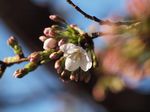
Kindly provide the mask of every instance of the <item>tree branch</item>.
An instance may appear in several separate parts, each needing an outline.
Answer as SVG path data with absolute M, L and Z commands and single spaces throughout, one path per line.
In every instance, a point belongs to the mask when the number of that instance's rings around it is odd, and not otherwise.
M 108 25 L 115 25 L 113 24 L 118 25 L 129 25 L 133 23 L 135 23 L 135 21 L 121 22 L 114 22 L 107 20 L 102 20 L 96 17 L 97 16 L 92 16 L 83 11 L 83 10 L 76 5 L 70 0 L 66 0 L 70 5 L 76 9 L 76 10 L 87 18 L 100 24 L 101 25 L 107 24 Z M 136 20 L 136 22 L 137 22 L 137 21 Z

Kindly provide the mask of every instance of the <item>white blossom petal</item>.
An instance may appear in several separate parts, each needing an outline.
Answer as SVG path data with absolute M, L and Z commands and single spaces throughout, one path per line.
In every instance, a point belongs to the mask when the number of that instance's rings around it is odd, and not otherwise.
M 75 52 L 76 46 L 74 44 L 70 43 L 66 44 L 64 44 L 60 46 L 60 50 L 64 52 L 66 54 L 70 54 Z
M 69 71 L 74 71 L 80 67 L 82 67 L 80 68 L 84 71 L 88 71 L 92 66 L 92 63 L 91 58 L 88 54 L 82 47 L 74 45 L 75 44 L 69 43 L 67 44 L 62 44 L 64 45 L 60 46 L 60 50 L 64 52 L 64 57 L 66 57 L 65 64 L 65 69 Z
M 72 58 L 68 57 L 67 57 L 65 61 L 65 69 L 69 71 L 74 71 L 79 68 L 79 62 L 81 61 L 77 60 L 73 60 Z
M 83 71 L 88 71 L 92 66 L 92 62 L 90 56 L 89 57 L 87 53 L 86 56 L 84 53 L 81 57 L 80 66 Z

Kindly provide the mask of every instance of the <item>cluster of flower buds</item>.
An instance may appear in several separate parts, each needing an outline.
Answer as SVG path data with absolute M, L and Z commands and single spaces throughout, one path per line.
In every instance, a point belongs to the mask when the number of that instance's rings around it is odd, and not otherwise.
M 51 61 L 55 61 L 54 67 L 59 75 L 60 75 L 61 79 L 65 81 L 73 80 L 74 81 L 78 81 L 89 82 L 91 78 L 91 74 L 90 73 L 92 68 L 94 68 L 97 66 L 97 62 L 96 57 L 94 50 L 94 45 L 91 36 L 84 32 L 75 25 L 68 25 L 66 21 L 60 17 L 55 15 L 50 15 L 49 18 L 54 21 L 59 23 L 61 25 L 53 25 L 50 27 L 44 29 L 43 34 L 45 34 L 39 37 L 39 38 L 43 43 L 43 51 L 34 52 L 29 55 L 28 57 L 24 57 L 24 55 L 21 47 L 18 43 L 16 39 L 12 37 L 9 38 L 7 43 L 13 48 L 15 55 L 16 56 L 4 58 L 6 59 L 0 63 L 0 68 L 1 74 L 5 71 L 6 67 L 3 65 L 11 66 L 11 65 L 20 63 L 25 61 L 29 61 L 29 63 L 25 65 L 25 67 L 21 69 L 16 70 L 14 74 L 15 77 L 20 78 L 21 78 L 30 72 L 36 69 L 40 65 Z
M 69 80 L 80 81 L 89 82 L 90 78 L 91 78 L 90 71 L 91 69 L 96 67 L 97 65 L 96 57 L 94 51 L 94 47 L 93 43 L 92 38 L 80 29 L 75 25 L 68 25 L 66 21 L 60 17 L 55 15 L 50 15 L 49 18 L 54 21 L 62 24 L 58 25 L 52 25 L 51 27 L 45 28 L 43 32 L 45 34 L 39 37 L 39 38 L 43 43 L 43 49 L 48 50 L 54 49 L 53 50 L 55 51 L 49 55 L 49 57 L 50 59 L 55 61 L 55 63 L 54 67 L 56 70 L 58 74 L 60 74 L 61 79 L 66 80 L 64 81 Z
M 10 45 L 12 47 L 15 54 L 15 56 L 5 58 L 3 61 L 0 61 L 0 77 L 2 76 L 6 68 L 11 66 L 15 64 L 18 64 L 25 61 L 28 61 L 29 63 L 25 65 L 26 66 L 22 69 L 19 69 L 15 71 L 14 76 L 18 78 L 21 78 L 30 72 L 34 70 L 40 65 L 48 62 L 52 60 L 49 57 L 49 55 L 53 53 L 56 50 L 52 49 L 41 51 L 31 53 L 28 57 L 24 57 L 24 55 L 21 47 L 18 43 L 16 39 L 14 37 L 10 37 L 7 42 L 9 46 Z

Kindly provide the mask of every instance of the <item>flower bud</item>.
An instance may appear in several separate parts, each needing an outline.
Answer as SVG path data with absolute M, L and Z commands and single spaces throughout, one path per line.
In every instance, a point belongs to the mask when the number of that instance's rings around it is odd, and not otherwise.
M 74 24 L 70 24 L 70 27 L 75 30 L 79 32 L 79 34 L 83 35 L 84 33 L 78 26 Z
M 75 24 L 70 24 L 70 27 L 74 29 L 75 28 L 78 26 Z
M 60 46 L 66 43 L 66 40 L 64 39 L 62 39 L 58 42 L 58 46 Z
M 62 18 L 56 15 L 50 15 L 49 18 L 53 21 L 61 23 L 66 23 L 66 21 Z
M 75 75 L 73 74 L 70 75 L 70 80 L 73 80 L 71 81 L 75 80 Z
M 46 28 L 45 28 L 43 32 L 46 36 L 48 36 L 52 38 L 55 37 L 56 34 L 55 29 L 54 29 L 50 27 Z
M 51 59 L 55 59 L 53 60 L 60 58 L 62 56 L 63 52 L 61 51 L 57 51 L 59 52 L 54 52 L 51 54 L 50 54 L 49 58 Z
M 37 63 L 41 60 L 41 56 L 39 52 L 33 52 L 28 58 L 30 62 L 34 62 Z
M 59 68 L 56 69 L 56 70 L 58 74 L 61 74 L 63 72 L 63 68 L 61 67 Z
M 54 65 L 54 68 L 57 69 L 61 67 L 61 60 L 57 60 Z
M 62 71 L 61 75 L 62 77 L 66 75 L 66 71 L 64 71 L 66 70 Z
M 27 63 L 23 69 L 19 69 L 15 71 L 13 75 L 17 78 L 21 78 L 28 74 L 28 73 L 33 71 L 40 65 L 34 62 L 29 62 L 28 65 Z
M 16 39 L 12 36 L 7 40 L 8 45 L 10 45 L 13 49 L 15 54 L 18 55 L 19 55 L 20 58 L 23 58 L 24 56 L 21 46 L 19 45 Z
M 68 81 L 70 76 L 70 73 L 68 71 L 64 70 L 61 74 L 61 79 L 64 81 Z
M 73 71 L 75 72 L 72 72 L 70 76 L 70 80 L 78 82 L 79 80 L 79 75 L 78 71 Z
M 52 59 L 57 59 L 58 57 L 58 56 L 57 52 L 53 52 L 55 53 L 50 54 L 49 58 Z
M 39 40 L 43 42 L 48 38 L 45 36 L 40 36 L 39 39 Z
M 28 70 L 24 68 L 23 69 L 19 69 L 14 72 L 13 76 L 16 78 L 21 78 L 28 73 Z
M 55 48 L 57 45 L 57 40 L 53 39 L 54 38 L 50 38 L 46 40 L 45 41 L 43 46 L 43 50 L 44 48 L 46 50 Z
M 13 46 L 17 44 L 17 40 L 12 36 L 7 40 L 8 45 Z

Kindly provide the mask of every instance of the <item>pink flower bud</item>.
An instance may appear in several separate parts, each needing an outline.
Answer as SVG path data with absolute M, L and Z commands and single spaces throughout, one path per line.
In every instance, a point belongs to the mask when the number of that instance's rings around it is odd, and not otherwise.
M 54 65 L 54 68 L 57 69 L 61 67 L 61 60 L 57 60 Z
M 56 59 L 58 54 L 56 53 L 58 52 L 55 52 L 49 55 L 50 60 L 51 59 Z
M 14 72 L 13 76 L 16 78 L 21 78 L 28 73 L 28 70 L 25 68 L 21 69 L 19 69 Z
M 45 28 L 43 32 L 45 35 L 51 37 L 51 38 L 55 36 L 56 34 L 55 30 L 53 28 L 49 27 L 47 28 Z
M 53 60 L 58 59 L 63 55 L 63 52 L 62 51 L 58 51 L 56 52 L 52 52 L 54 53 L 50 54 L 49 58 L 51 59 L 55 59 Z
M 74 29 L 74 28 L 78 26 L 75 24 L 70 24 L 70 27 Z
M 47 50 L 48 49 L 52 49 L 56 47 L 57 45 L 57 40 L 53 39 L 54 38 L 50 38 L 46 40 L 45 41 L 43 47 L 43 49 Z
M 70 80 L 73 80 L 71 81 L 75 80 L 75 76 L 73 74 L 71 75 L 70 76 Z
M 49 18 L 54 21 L 56 22 L 65 23 L 67 22 L 62 18 L 56 15 L 50 15 Z
M 39 39 L 40 40 L 43 42 L 48 38 L 45 36 L 40 36 Z
M 61 39 L 58 43 L 58 46 L 62 46 L 61 45 L 65 44 L 66 40 L 65 39 Z
M 58 67 L 60 68 L 56 69 L 57 73 L 60 74 L 62 73 L 63 69 L 62 67 Z
M 17 44 L 17 39 L 16 41 L 15 37 L 11 36 L 7 41 L 7 44 L 11 46 L 15 46 L 13 45 Z
M 41 54 L 40 56 L 39 52 L 32 52 L 34 53 L 30 54 L 28 58 L 30 62 L 33 62 L 38 63 L 41 59 Z

